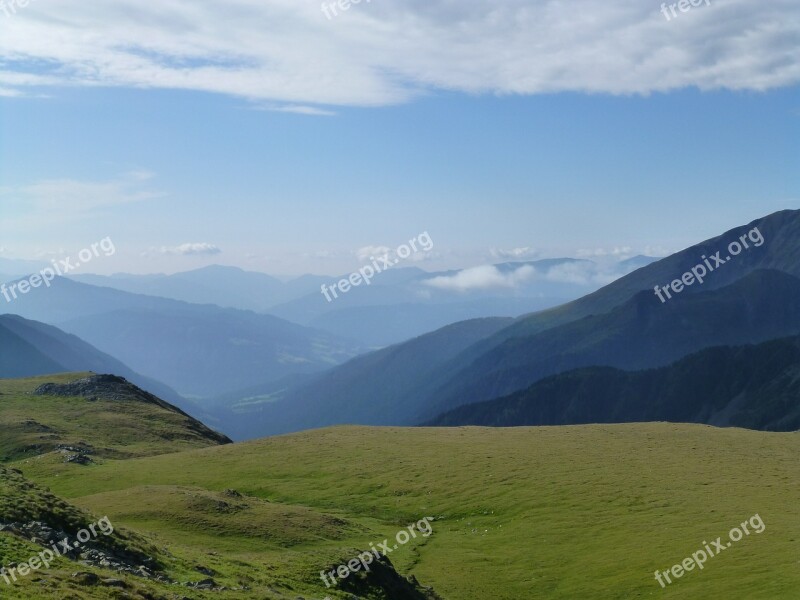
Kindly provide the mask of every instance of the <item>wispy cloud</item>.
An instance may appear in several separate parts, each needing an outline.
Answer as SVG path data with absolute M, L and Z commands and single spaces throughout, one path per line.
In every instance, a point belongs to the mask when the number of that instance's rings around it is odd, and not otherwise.
M 0 187 L 0 206 L 4 212 L 0 228 L 9 231 L 39 231 L 52 226 L 63 227 L 65 222 L 75 223 L 90 220 L 99 214 L 119 206 L 162 198 L 167 194 L 150 188 L 147 184 L 154 174 L 144 171 L 128 172 L 112 180 L 95 181 L 68 179 L 48 179 L 26 184 Z
M 617 259 L 609 261 L 571 260 L 555 264 L 522 265 L 515 268 L 502 270 L 492 265 L 481 266 L 462 270 L 450 275 L 438 276 L 424 281 L 426 286 L 438 289 L 463 293 L 467 292 L 494 289 L 517 289 L 529 293 L 536 293 L 537 284 L 546 283 L 570 284 L 590 288 L 595 288 L 612 282 L 636 269 L 639 265 L 626 263 Z
M 290 113 L 309 116 L 335 116 L 336 112 L 316 107 L 300 105 L 286 105 L 282 106 L 273 106 L 259 107 L 263 110 L 274 112 L 279 112 Z
M 152 177 L 152 173 L 138 171 L 127 173 L 116 179 L 105 181 L 84 181 L 69 179 L 55 179 L 45 180 L 25 185 L 0 187 L 0 197 L 7 206 L 18 208 L 19 212 L 32 212 L 41 213 L 67 209 L 69 216 L 84 213 L 100 208 L 154 199 L 163 196 L 163 193 L 142 188 L 141 184 Z
M 222 252 L 220 248 L 212 244 L 203 242 L 201 243 L 186 243 L 176 246 L 163 246 L 158 249 L 158 253 L 164 255 L 177 255 L 186 256 L 209 255 L 216 255 Z
M 356 250 L 356 256 L 360 262 L 368 262 L 373 260 L 378 257 L 391 253 L 392 249 L 386 246 L 379 246 L 366 246 Z
M 490 254 L 494 259 L 509 260 L 516 260 L 531 259 L 540 255 L 540 253 L 537 249 L 529 247 L 518 247 L 520 248 L 504 249 L 494 248 L 490 249 Z
M 530 280 L 536 275 L 536 270 L 531 266 L 525 265 L 508 272 L 501 272 L 496 266 L 486 265 L 462 270 L 453 275 L 435 277 L 425 281 L 425 285 L 438 289 L 459 292 L 504 288 L 516 288 L 522 283 Z
M 402 102 L 429 91 L 443 90 L 473 93 L 534 94 L 567 91 L 584 93 L 639 94 L 693 87 L 702 89 L 765 90 L 800 82 L 800 47 L 796 41 L 800 5 L 794 0 L 726 0 L 668 23 L 659 12 L 659 4 L 632 0 L 505 0 L 374 2 L 331 22 L 325 17 L 318 3 L 293 0 L 241 0 L 225 4 L 203 0 L 165 0 L 157 3 L 123 0 L 98 5 L 78 0 L 32 3 L 12 19 L 0 19 L 0 87 L 6 91 L 57 85 L 112 86 L 198 90 L 228 94 L 304 114 L 322 114 L 339 105 L 378 106 Z
M 579 249 L 577 252 L 577 256 L 584 258 L 590 258 L 595 257 L 597 258 L 610 257 L 622 260 L 633 257 L 637 254 L 631 246 L 616 246 L 614 247 L 606 248 L 602 247 L 591 249 Z

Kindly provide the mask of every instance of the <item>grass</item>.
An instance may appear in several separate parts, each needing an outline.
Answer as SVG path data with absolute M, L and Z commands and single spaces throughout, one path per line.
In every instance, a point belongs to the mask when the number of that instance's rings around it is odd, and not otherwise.
M 745 598 L 749 600 L 795 598 L 800 585 L 800 467 L 800 435 L 669 424 L 493 429 L 417 429 L 342 427 L 256 441 L 80 467 L 47 456 L 18 460 L 15 465 L 76 505 L 101 513 L 165 546 L 186 565 L 201 564 L 215 570 L 221 583 L 247 585 L 249 597 L 264 597 L 268 593 L 314 599 L 348 597 L 325 589 L 319 578 L 320 569 L 337 564 L 426 516 L 436 517 L 431 538 L 419 538 L 389 555 L 398 570 L 432 586 L 445 600 L 609 598 Z M 758 512 L 767 526 L 763 534 L 752 534 L 663 590 L 654 579 L 654 570 L 665 570 L 744 521 Z
M 189 426 L 190 419 L 183 415 L 152 404 L 137 402 L 123 402 L 100 399 L 93 401 L 78 397 L 70 398 L 32 395 L 33 390 L 47 382 L 64 384 L 87 376 L 91 373 L 74 373 L 43 376 L 25 379 L 0 379 L 0 462 L 14 460 L 51 451 L 61 445 L 76 447 L 88 442 L 92 447 L 93 459 L 114 458 L 128 458 L 175 452 L 208 446 L 214 443 L 193 431 Z

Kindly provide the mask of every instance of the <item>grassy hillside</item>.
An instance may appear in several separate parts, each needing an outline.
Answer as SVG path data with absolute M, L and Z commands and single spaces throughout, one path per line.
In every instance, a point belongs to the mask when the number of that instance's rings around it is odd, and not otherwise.
M 30 561 L 31 557 L 39 558 L 52 540 L 60 555 L 64 550 L 59 541 L 66 539 L 74 540 L 77 532 L 97 523 L 101 519 L 66 502 L 27 480 L 16 470 L 0 467 L 0 567 L 5 569 L 1 575 L 9 580 L 0 579 L 0 596 L 5 598 L 33 600 L 59 598 L 69 598 L 73 600 L 121 598 L 160 600 L 165 596 L 153 593 L 153 587 L 143 578 L 132 577 L 131 584 L 118 579 L 119 585 L 103 585 L 101 581 L 114 581 L 115 572 L 100 565 L 101 560 L 140 567 L 159 572 L 164 558 L 157 548 L 139 536 L 113 527 L 113 523 L 107 522 L 103 528 L 95 527 L 96 534 L 84 546 L 91 554 L 78 554 L 80 550 L 71 550 L 73 557 L 59 556 L 54 552 L 42 557 L 50 563 L 49 568 L 32 571 L 25 576 L 9 570 Z M 50 535 L 54 537 L 41 545 L 32 538 Z M 27 533 L 12 533 L 20 528 Z M 77 564 L 78 559 L 87 560 L 84 564 Z M 119 596 L 123 588 L 127 595 Z
M 74 396 L 33 395 L 34 390 L 47 383 L 66 384 L 88 377 L 90 373 L 73 373 L 14 380 L 0 379 L 0 462 L 56 451 L 60 460 L 82 455 L 92 462 L 109 458 L 126 458 L 174 452 L 223 443 L 225 439 L 169 404 L 144 401 L 142 397 L 131 394 L 128 400 L 110 399 L 102 395 L 86 397 Z
M 770 600 L 795 598 L 800 585 L 800 518 L 799 435 L 668 424 L 491 429 L 336 428 L 188 452 L 100 464 L 83 468 L 46 457 L 16 463 L 28 475 L 76 504 L 156 539 L 175 554 L 214 570 L 216 579 L 228 586 L 246 584 L 251 590 L 246 597 L 263 597 L 267 591 L 293 592 L 292 599 L 351 598 L 325 589 L 319 578 L 320 569 L 336 564 L 425 516 L 435 517 L 432 537 L 418 539 L 389 555 L 400 572 L 412 574 L 446 600 L 597 598 L 719 598 Z M 655 569 L 666 570 L 758 512 L 767 530 L 747 537 L 663 590 L 654 579 Z M 411 598 L 357 592 L 356 597 Z

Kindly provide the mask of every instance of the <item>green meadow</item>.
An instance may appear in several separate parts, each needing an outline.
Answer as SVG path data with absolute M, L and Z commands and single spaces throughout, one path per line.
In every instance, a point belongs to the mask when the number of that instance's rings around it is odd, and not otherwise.
M 22 460 L 18 465 L 28 475 L 79 506 L 160 541 L 189 562 L 205 559 L 227 584 L 245 583 L 253 589 L 292 586 L 305 598 L 323 598 L 327 592 L 317 572 L 339 558 L 346 559 L 425 516 L 435 517 L 433 536 L 401 548 L 389 556 L 400 572 L 412 575 L 446 599 L 595 598 L 796 598 L 800 588 L 799 435 L 667 424 L 503 429 L 448 429 L 334 428 L 240 444 L 80 467 L 45 458 Z M 749 536 L 663 590 L 653 577 L 655 569 L 665 570 L 701 548 L 703 541 L 715 539 L 758 512 L 767 530 Z M 225 497 L 225 490 L 233 490 L 241 496 Z

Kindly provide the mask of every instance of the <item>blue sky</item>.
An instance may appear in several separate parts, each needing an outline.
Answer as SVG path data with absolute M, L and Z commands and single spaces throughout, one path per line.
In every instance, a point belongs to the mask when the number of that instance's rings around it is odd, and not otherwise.
M 506 256 L 531 257 L 568 255 L 668 253 L 778 209 L 800 208 L 800 86 L 774 59 L 775 82 L 764 83 L 765 72 L 756 59 L 750 78 L 737 66 L 724 81 L 726 55 L 706 56 L 695 68 L 699 74 L 718 67 L 717 86 L 701 80 L 682 82 L 668 69 L 662 76 L 677 79 L 663 90 L 657 72 L 633 80 L 626 72 L 597 84 L 589 67 L 572 82 L 515 90 L 516 81 L 526 81 L 524 63 L 517 78 L 480 89 L 467 72 L 461 82 L 429 82 L 427 58 L 403 69 L 419 71 L 418 79 L 395 90 L 392 78 L 361 83 L 358 68 L 342 67 L 343 78 L 300 87 L 283 98 L 271 88 L 254 93 L 247 83 L 227 83 L 226 70 L 239 74 L 241 65 L 223 64 L 205 80 L 179 89 L 161 73 L 136 74 L 148 81 L 126 80 L 118 73 L 82 80 L 80 74 L 62 75 L 76 57 L 53 57 L 55 49 L 31 48 L 21 55 L 18 48 L 0 64 L 0 129 L 0 257 L 31 258 L 68 254 L 111 235 L 118 255 L 92 264 L 93 271 L 171 272 L 219 262 L 277 274 L 346 272 L 356 264 L 359 247 L 395 246 L 428 230 L 436 244 L 423 267 L 437 269 L 497 262 Z M 45 0 L 38 0 L 31 13 L 0 20 L 0 33 L 45 22 Z M 645 23 L 692 42 L 703 31 L 697 20 L 678 32 L 679 22 L 653 24 L 648 12 Z M 161 56 L 159 67 L 196 74 L 204 62 L 166 63 L 167 51 L 153 41 Z M 165 33 L 148 22 L 139 40 Z M 280 57 L 291 62 L 291 52 L 282 47 Z M 489 43 L 498 32 L 486 32 L 482 40 Z M 262 75 L 281 81 L 281 72 Z M 352 7 L 363 14 L 374 6 Z M 484 66 L 487 78 L 497 65 Z M 353 84 L 346 94 L 338 87 Z

